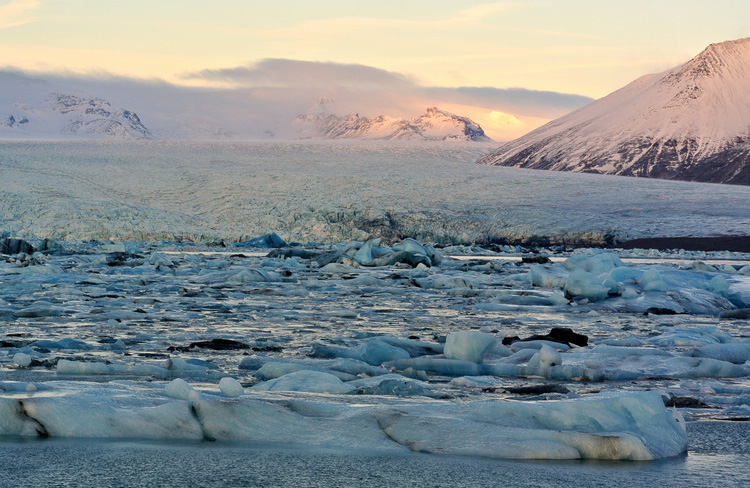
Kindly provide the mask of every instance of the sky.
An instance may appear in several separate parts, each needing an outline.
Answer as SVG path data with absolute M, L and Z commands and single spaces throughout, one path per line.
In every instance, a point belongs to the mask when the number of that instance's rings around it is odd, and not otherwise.
M 710 43 L 750 36 L 750 3 L 745 0 L 700 1 L 694 0 L 630 0 L 626 2 L 593 0 L 463 1 L 432 0 L 328 1 L 181 0 L 0 0 L 0 65 L 29 72 L 92 77 L 116 76 L 144 80 L 161 80 L 178 85 L 236 89 L 285 89 L 333 86 L 363 93 L 399 93 L 401 102 L 391 104 L 399 116 L 431 101 L 476 119 L 497 136 L 514 124 L 517 132 L 524 132 L 589 100 L 601 97 L 645 74 L 662 71 L 689 60 Z M 526 95 L 531 110 L 506 103 L 513 93 Z M 567 95 L 581 96 L 574 104 Z M 362 111 L 377 111 L 377 107 L 365 107 Z

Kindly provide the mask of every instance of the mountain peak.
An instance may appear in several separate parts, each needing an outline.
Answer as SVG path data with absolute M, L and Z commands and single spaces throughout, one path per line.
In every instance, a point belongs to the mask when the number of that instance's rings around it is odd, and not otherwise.
M 325 113 L 314 115 L 300 115 L 293 122 L 298 126 L 300 135 L 304 138 L 347 139 L 421 140 L 440 141 L 454 140 L 459 141 L 492 141 L 484 133 L 483 129 L 469 118 L 452 114 L 435 107 L 428 107 L 423 115 L 410 119 L 396 118 L 385 115 L 373 117 L 363 117 L 353 113 L 343 117 Z
M 502 147 L 481 159 L 480 163 L 533 168 L 700 181 L 750 184 L 750 91 L 750 38 L 711 44 L 691 60 L 666 72 L 645 76 L 601 99 L 556 120 Z

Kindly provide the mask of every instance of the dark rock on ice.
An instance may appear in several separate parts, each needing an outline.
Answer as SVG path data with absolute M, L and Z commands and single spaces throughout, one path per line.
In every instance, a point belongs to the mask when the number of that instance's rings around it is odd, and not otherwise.
M 692 397 L 682 396 L 671 396 L 670 398 L 665 400 L 664 403 L 666 407 L 687 408 L 713 408 L 698 399 Z
M 540 255 L 536 255 L 528 256 L 522 256 L 522 263 L 535 264 L 546 264 L 551 262 L 550 258 L 544 255 Z
M 4 238 L 0 243 L 0 254 L 13 255 L 22 253 L 29 254 L 29 255 L 34 253 L 35 249 L 30 243 L 23 239 L 11 238 Z
M 649 307 L 644 314 L 645 315 L 650 315 L 648 314 L 659 315 L 675 315 L 679 313 L 669 308 L 657 307 Z
M 505 391 L 508 393 L 522 395 L 537 395 L 549 393 L 558 393 L 565 394 L 569 393 L 569 389 L 563 385 L 555 384 L 543 384 L 539 385 L 506 388 Z
M 331 253 L 322 253 L 303 249 L 291 248 L 286 249 L 275 249 L 270 252 L 266 257 L 273 258 L 289 258 L 296 257 L 302 259 L 316 259 L 320 256 L 324 254 L 333 254 Z
M 114 253 L 110 253 L 106 255 L 106 264 L 111 267 L 122 266 L 129 266 L 133 267 L 142 265 L 144 261 L 137 259 L 143 257 L 125 252 L 116 252 Z
M 737 319 L 746 320 L 750 319 L 750 308 L 742 308 L 738 309 L 725 311 L 720 314 L 720 318 L 729 319 Z
M 191 343 L 187 348 L 202 348 L 216 350 L 233 350 L 250 349 L 249 345 L 242 342 L 230 339 L 216 338 L 209 341 L 200 341 Z
M 576 333 L 571 328 L 561 328 L 557 327 L 552 329 L 547 335 L 535 335 L 522 339 L 516 336 L 510 337 L 506 337 L 501 341 L 505 345 L 509 345 L 519 341 L 524 342 L 529 341 L 544 340 L 564 344 L 584 347 L 588 345 L 588 336 Z

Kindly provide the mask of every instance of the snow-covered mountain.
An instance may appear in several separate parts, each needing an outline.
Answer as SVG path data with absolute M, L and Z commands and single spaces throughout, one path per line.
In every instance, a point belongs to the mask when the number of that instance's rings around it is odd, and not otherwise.
M 470 119 L 447 112 L 431 106 L 423 115 L 410 119 L 396 118 L 383 115 L 375 117 L 362 117 L 357 114 L 352 114 L 342 117 L 326 113 L 311 115 L 300 115 L 291 123 L 297 128 L 299 136 L 303 138 L 328 139 L 399 140 L 415 140 L 492 141 L 485 134 L 481 127 Z
M 693 59 L 666 72 L 644 76 L 617 91 L 580 109 L 551 122 L 503 146 L 477 161 L 484 164 L 566 171 L 586 172 L 683 180 L 750 185 L 750 38 L 710 45 Z
M 0 73 L 0 82 L 3 88 L 0 98 L 0 139 L 43 139 L 66 138 L 107 139 L 147 139 L 152 137 L 151 132 L 145 127 L 136 113 L 120 108 L 115 108 L 105 99 L 90 97 L 80 92 L 63 88 L 41 80 L 32 79 L 9 73 Z

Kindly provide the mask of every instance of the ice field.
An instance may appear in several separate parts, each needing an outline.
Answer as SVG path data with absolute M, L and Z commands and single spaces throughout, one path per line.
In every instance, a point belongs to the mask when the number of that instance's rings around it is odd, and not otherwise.
M 0 435 L 4 439 L 59 437 L 258 444 L 405 455 L 411 452 L 510 459 L 651 461 L 685 455 L 698 440 L 690 436 L 701 422 L 744 421 L 750 417 L 750 255 L 740 253 L 503 246 L 431 246 L 482 237 L 538 236 L 597 239 L 610 232 L 627 236 L 740 234 L 748 226 L 750 195 L 744 188 L 491 168 L 470 164 L 478 149 L 440 145 L 310 144 L 309 158 L 295 145 L 133 145 L 130 158 L 125 145 L 12 143 L 2 155 L 2 231 L 27 238 L 40 252 L 6 254 L 0 264 Z M 277 238 L 239 243 L 272 231 L 305 244 L 285 246 Z M 382 227 L 385 239 L 355 240 Z M 410 228 L 417 239 L 400 237 Z
M 0 194 L 0 228 L 16 236 L 66 239 L 115 238 L 131 240 L 189 239 L 234 241 L 275 231 L 289 242 L 338 242 L 377 236 L 397 241 L 407 237 L 438 244 L 493 243 L 499 239 L 524 240 L 541 235 L 563 244 L 599 245 L 607 235 L 624 237 L 747 235 L 750 224 L 750 192 L 743 187 L 487 167 L 473 163 L 477 158 L 495 148 L 496 144 L 421 144 L 405 142 L 285 142 L 236 143 L 136 142 L 3 142 L 0 156 L 2 187 Z

